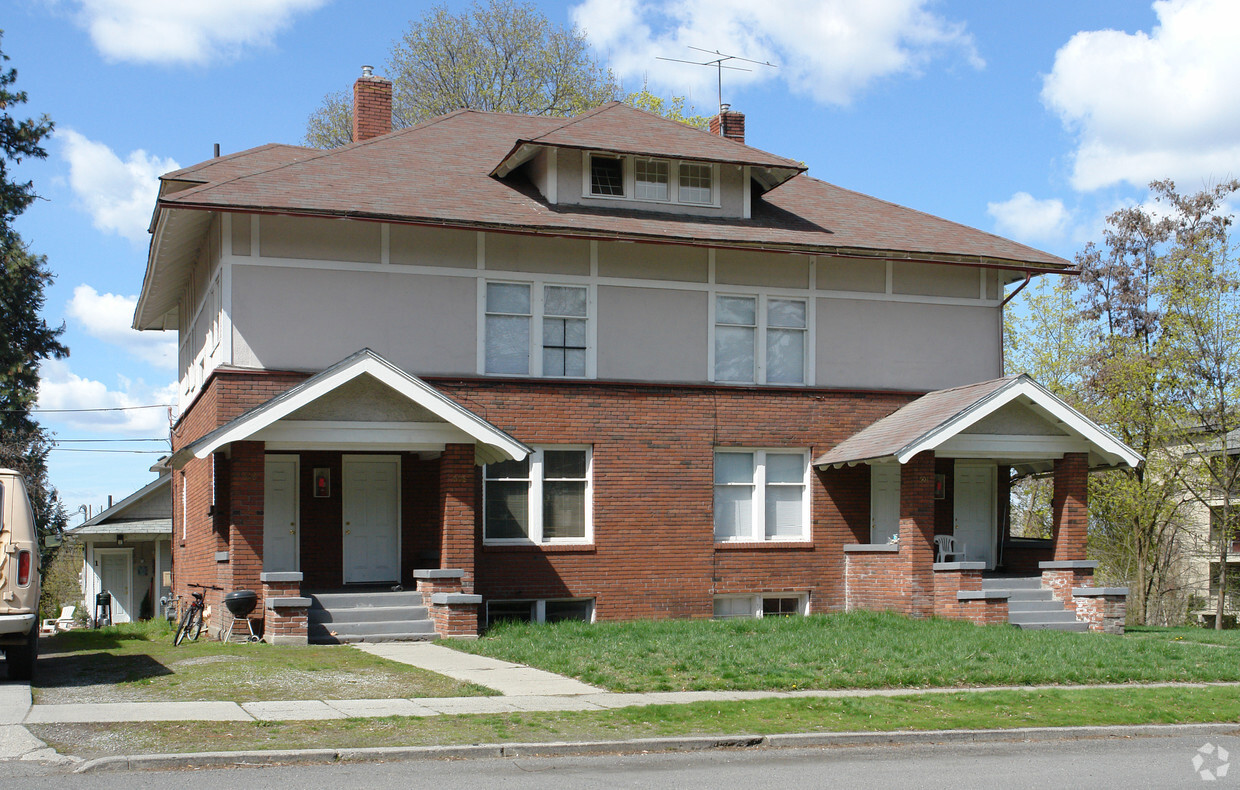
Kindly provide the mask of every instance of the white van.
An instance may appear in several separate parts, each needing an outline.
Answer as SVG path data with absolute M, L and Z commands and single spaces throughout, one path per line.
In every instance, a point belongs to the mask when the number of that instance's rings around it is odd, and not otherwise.
M 4 651 L 10 679 L 27 680 L 32 678 L 38 644 L 38 609 L 40 594 L 39 551 L 34 516 L 23 477 L 16 471 L 0 468 L 0 646 Z

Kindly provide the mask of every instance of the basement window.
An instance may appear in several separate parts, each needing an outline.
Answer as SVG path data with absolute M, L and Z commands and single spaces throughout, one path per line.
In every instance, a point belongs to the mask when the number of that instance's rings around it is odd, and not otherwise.
M 756 618 L 803 615 L 807 612 L 807 594 L 779 593 L 777 594 L 743 595 L 721 595 L 714 598 L 714 619 Z
M 500 600 L 487 602 L 486 617 L 486 628 L 501 622 L 521 622 L 548 623 L 570 620 L 585 622 L 593 622 L 593 599 L 531 599 L 527 600 Z

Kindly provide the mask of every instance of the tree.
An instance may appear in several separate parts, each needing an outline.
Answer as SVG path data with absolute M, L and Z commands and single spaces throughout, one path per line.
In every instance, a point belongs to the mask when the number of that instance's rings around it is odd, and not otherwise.
M 52 131 L 53 123 L 47 118 L 17 120 L 12 115 L 13 108 L 28 101 L 26 92 L 12 90 L 18 73 L 12 68 L 0 72 L 0 171 L 0 263 L 3 267 L 3 278 L 0 282 L 0 466 L 16 469 L 24 474 L 35 510 L 36 524 L 41 538 L 62 532 L 67 520 L 63 507 L 47 476 L 46 459 L 52 445 L 47 434 L 31 416 L 38 389 L 38 366 L 43 359 L 66 357 L 68 350 L 58 339 L 64 328 L 51 329 L 39 315 L 45 301 L 44 288 L 52 280 L 44 257 L 30 253 L 12 223 L 36 198 L 31 181 L 15 182 L 9 167 L 27 157 L 47 157 L 39 142 Z M 42 539 L 43 567 L 47 568 L 48 551 Z M 10 59 L 0 51 L 0 64 Z
M 584 31 L 555 25 L 533 5 L 512 0 L 487 0 L 485 5 L 478 1 L 467 11 L 455 15 L 444 4 L 433 8 L 413 23 L 389 53 L 386 71 L 393 83 L 393 128 L 400 129 L 461 108 L 535 115 L 570 116 L 622 97 L 621 87 L 609 70 L 591 55 Z M 341 91 L 328 94 L 308 119 L 305 142 L 319 148 L 339 147 L 352 141 L 352 93 Z M 706 119 L 686 114 L 684 98 L 666 100 L 650 93 L 644 88 L 623 99 L 632 105 L 705 129 Z
M 1180 482 L 1202 511 L 1211 515 L 1212 528 L 1205 541 L 1218 559 L 1215 628 L 1222 629 L 1228 587 L 1228 555 L 1236 535 L 1232 498 L 1240 481 L 1240 272 L 1227 235 L 1232 217 L 1220 214 L 1224 200 L 1240 188 L 1240 181 L 1233 180 L 1190 196 L 1180 196 L 1170 181 L 1154 184 L 1158 201 L 1166 201 L 1173 209 L 1174 246 L 1161 259 L 1155 289 L 1164 308 L 1164 354 L 1169 360 L 1167 382 L 1173 396 L 1178 443 L 1189 461 L 1181 467 Z

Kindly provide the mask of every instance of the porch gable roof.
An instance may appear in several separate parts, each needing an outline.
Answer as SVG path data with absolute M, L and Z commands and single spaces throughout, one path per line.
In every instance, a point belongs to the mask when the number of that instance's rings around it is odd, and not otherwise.
M 1089 451 L 1091 467 L 1137 466 L 1143 459 L 1140 455 L 1024 373 L 929 393 L 851 436 L 814 461 L 814 466 L 841 466 L 881 460 L 894 460 L 902 464 L 924 451 L 937 449 L 1008 404 L 1019 401 L 1026 403 L 1041 417 L 1084 445 Z
M 247 411 L 174 453 L 170 460 L 171 468 L 180 469 L 193 458 L 204 458 L 230 443 L 249 439 L 292 413 L 364 375 L 370 376 L 475 441 L 475 461 L 480 465 L 508 460 L 522 460 L 531 452 L 530 448 L 503 431 L 454 402 L 417 377 L 402 370 L 368 348 L 356 352 L 340 362 L 266 402 Z

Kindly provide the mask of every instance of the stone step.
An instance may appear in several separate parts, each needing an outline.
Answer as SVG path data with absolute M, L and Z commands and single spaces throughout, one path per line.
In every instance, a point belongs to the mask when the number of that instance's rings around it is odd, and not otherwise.
M 437 635 L 434 629 L 434 624 L 429 620 L 412 621 L 400 620 L 339 624 L 313 623 L 308 626 L 308 640 L 315 644 L 334 643 L 436 639 Z
M 982 588 L 987 590 L 994 589 L 1012 590 L 1019 589 L 1041 589 L 1042 585 L 1040 574 L 1035 576 L 982 576 Z
M 1048 597 L 1044 599 L 1031 600 L 1025 599 L 1009 598 L 1008 609 L 1009 613 L 1020 612 L 1053 611 L 1064 611 L 1065 607 L 1062 603 L 1052 598 Z
M 309 623 L 336 623 L 340 624 L 385 621 L 416 621 L 428 619 L 428 609 L 423 606 L 359 606 L 342 608 L 338 607 L 328 609 L 314 606 L 308 610 Z
M 420 607 L 424 603 L 420 592 L 406 590 L 399 592 L 360 592 L 314 593 L 307 594 L 312 600 L 311 608 L 331 610 L 355 607 L 399 607 L 403 606 Z
M 1012 623 L 1018 628 L 1025 630 L 1053 630 L 1075 632 L 1087 632 L 1089 628 L 1088 623 L 1073 620 L 1072 622 L 1043 622 L 1021 623 Z
M 1029 612 L 1009 612 L 1009 622 L 1015 625 L 1021 625 L 1033 623 L 1073 623 L 1077 622 L 1075 614 L 1060 607 L 1057 611 L 1049 610 Z

